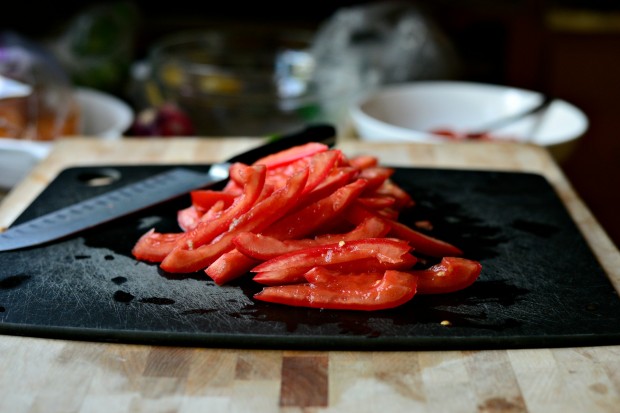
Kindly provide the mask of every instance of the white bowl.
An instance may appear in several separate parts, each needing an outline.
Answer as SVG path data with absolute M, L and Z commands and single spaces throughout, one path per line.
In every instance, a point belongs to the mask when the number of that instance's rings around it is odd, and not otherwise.
M 380 141 L 448 142 L 452 139 L 432 134 L 432 130 L 445 129 L 462 133 L 477 129 L 490 122 L 518 113 L 534 106 L 544 97 L 537 92 L 505 86 L 472 82 L 450 81 L 417 81 L 408 83 L 385 86 L 362 97 L 351 105 L 349 113 L 357 134 L 362 140 Z M 587 117 L 580 109 L 562 99 L 554 99 L 546 111 L 538 115 L 533 115 L 494 131 L 491 136 L 498 140 L 514 140 L 528 142 L 547 147 L 558 160 L 566 158 L 576 142 L 585 132 L 589 125 Z
M 75 97 L 80 109 L 80 135 L 87 137 L 106 139 L 119 139 L 130 126 L 134 119 L 134 113 L 131 107 L 121 100 L 111 95 L 90 88 L 76 88 Z M 0 189 L 10 189 L 17 183 L 42 159 L 49 153 L 52 143 L 47 141 L 33 141 L 5 138 L 0 138 Z
M 85 88 L 77 88 L 75 92 L 75 97 L 80 108 L 80 132 L 83 136 L 107 139 L 117 139 L 123 136 L 134 120 L 134 113 L 132 108 L 123 101 L 111 95 L 93 89 Z

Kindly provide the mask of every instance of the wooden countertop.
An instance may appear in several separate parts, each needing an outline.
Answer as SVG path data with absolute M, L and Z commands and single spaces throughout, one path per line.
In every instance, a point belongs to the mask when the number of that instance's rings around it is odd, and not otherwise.
M 69 341 L 0 335 L 0 412 L 7 412 L 243 412 L 374 412 L 379 411 L 444 412 L 618 412 L 620 404 L 620 346 L 479 351 L 397 351 L 385 352 L 246 350 L 148 346 Z M 366 143 L 343 139 L 337 145 L 349 155 L 368 153 L 378 156 L 382 163 L 398 166 L 428 166 L 537 172 L 547 177 L 559 194 L 615 286 L 620 292 L 620 254 L 547 152 L 539 147 L 507 143 L 471 142 L 442 145 Z M 135 164 L 210 163 L 260 143 L 260 139 L 246 138 L 226 139 L 204 138 L 97 140 L 85 138 L 58 140 L 49 157 L 40 163 L 0 204 L 0 227 L 7 227 L 64 167 L 94 164 Z

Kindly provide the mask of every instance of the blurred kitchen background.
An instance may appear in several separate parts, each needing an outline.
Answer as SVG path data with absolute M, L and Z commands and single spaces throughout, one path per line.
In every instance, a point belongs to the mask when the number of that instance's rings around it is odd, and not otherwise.
M 435 71 L 413 74 L 420 78 L 447 78 L 500 84 L 544 92 L 573 103 L 587 114 L 590 124 L 585 136 L 579 141 L 577 149 L 560 165 L 577 191 L 617 245 L 620 245 L 619 189 L 620 173 L 620 138 L 617 125 L 619 111 L 620 83 L 617 79 L 620 69 L 620 2 L 612 0 L 405 0 L 421 12 L 432 33 L 439 36 L 442 64 L 449 61 L 449 68 L 438 64 Z M 242 27 L 257 28 L 278 27 L 319 31 L 341 9 L 375 3 L 338 0 L 300 0 L 293 2 L 250 2 L 235 0 L 208 2 L 177 0 L 173 2 L 134 1 L 110 2 L 58 0 L 54 2 L 13 2 L 3 5 L 1 31 L 15 33 L 27 39 L 51 47 L 70 74 L 73 85 L 91 87 L 118 97 L 140 113 L 145 103 L 136 101 L 135 79 L 153 44 L 165 35 L 191 29 Z

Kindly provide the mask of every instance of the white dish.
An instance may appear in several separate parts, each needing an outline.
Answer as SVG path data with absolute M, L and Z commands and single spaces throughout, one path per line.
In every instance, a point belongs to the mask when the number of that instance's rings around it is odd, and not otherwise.
M 83 88 L 77 88 L 75 92 L 75 97 L 80 108 L 80 131 L 83 136 L 107 139 L 120 139 L 132 123 L 135 115 L 133 109 L 123 101 L 111 95 L 93 89 Z
M 0 189 L 5 190 L 9 189 L 17 183 L 42 159 L 46 156 L 49 150 L 49 144 L 33 144 L 32 142 L 13 139 L 0 138 Z
M 33 90 L 31 86 L 18 81 L 7 77 L 0 74 L 0 99 L 19 97 L 27 96 L 31 94 Z
M 540 93 L 506 86 L 471 82 L 449 81 L 420 81 L 387 86 L 366 95 L 352 104 L 349 111 L 355 130 L 361 139 L 371 141 L 389 141 L 447 142 L 451 140 L 429 133 L 437 129 L 446 129 L 456 132 L 466 132 L 477 129 L 488 123 L 525 110 L 536 105 L 543 97 Z M 567 156 L 569 149 L 585 132 L 589 125 L 587 116 L 577 107 L 561 99 L 555 99 L 544 113 L 530 116 L 493 132 L 493 138 L 529 142 L 549 148 L 559 159 Z
M 134 118 L 134 113 L 131 107 L 121 100 L 106 93 L 87 88 L 76 88 L 75 97 L 80 109 L 80 135 L 87 137 L 106 139 L 119 139 L 130 126 Z M 8 138 L 0 138 L 0 189 L 10 189 L 28 174 L 27 173 L 42 159 L 46 157 L 52 145 L 50 142 L 21 140 Z

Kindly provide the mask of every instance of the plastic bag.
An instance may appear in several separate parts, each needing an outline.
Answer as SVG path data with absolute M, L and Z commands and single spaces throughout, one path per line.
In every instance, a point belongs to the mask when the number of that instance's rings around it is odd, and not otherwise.
M 408 2 L 389 1 L 362 4 L 338 9 L 333 15 L 319 26 L 313 42 L 313 54 L 317 62 L 318 83 L 331 90 L 337 88 L 362 93 L 379 85 L 425 79 L 452 77 L 457 70 L 458 62 L 454 49 L 446 36 L 423 11 Z

